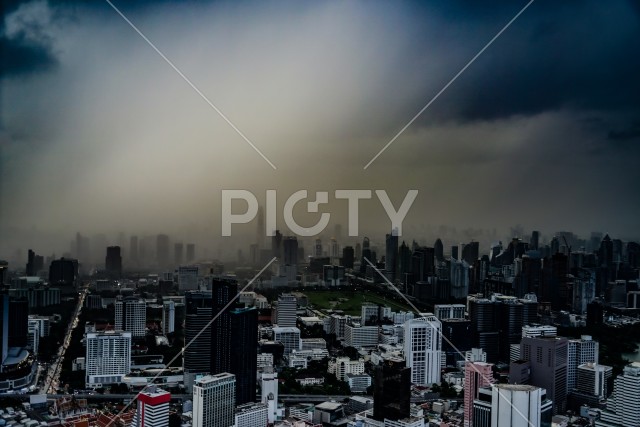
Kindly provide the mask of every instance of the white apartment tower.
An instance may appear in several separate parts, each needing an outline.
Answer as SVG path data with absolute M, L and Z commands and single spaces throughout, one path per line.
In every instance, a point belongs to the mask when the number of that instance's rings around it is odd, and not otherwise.
M 133 337 L 145 337 L 146 321 L 146 305 L 145 301 L 136 297 L 128 297 L 124 299 L 116 301 L 115 306 L 115 329 L 118 331 L 124 331 L 131 332 Z
M 163 303 L 162 318 L 162 325 L 164 335 L 175 332 L 175 305 L 174 301 L 167 301 Z
M 130 374 L 131 358 L 131 339 L 132 335 L 130 332 L 116 331 L 108 331 L 106 332 L 91 332 L 86 334 L 86 379 L 85 377 L 86 386 L 92 388 L 99 388 L 107 384 L 120 383 L 125 375 Z
M 441 330 L 442 326 L 440 321 L 432 314 L 428 313 L 422 317 L 411 320 L 404 324 L 404 350 L 406 361 L 406 366 L 411 368 L 411 382 L 417 385 L 426 386 L 430 386 L 434 383 L 440 383 L 441 379 L 441 357 L 442 359 L 441 345 L 442 337 Z
M 195 380 L 193 388 L 193 408 L 192 423 L 193 427 L 230 427 L 234 425 L 235 419 L 235 390 L 236 382 L 235 375 L 227 373 L 222 373 L 214 375 L 208 375 Z

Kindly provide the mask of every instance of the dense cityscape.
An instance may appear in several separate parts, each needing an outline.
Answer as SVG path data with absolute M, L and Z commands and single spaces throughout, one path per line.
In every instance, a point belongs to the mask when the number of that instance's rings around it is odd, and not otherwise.
M 0 427 L 640 427 L 640 167 L 640 1 L 460 0 L 345 1 L 227 0 L 0 0 Z
M 127 246 L 94 247 L 106 236 L 86 237 L 78 233 L 64 257 L 46 257 L 29 249 L 24 266 L 2 261 L 1 329 L 2 363 L 0 383 L 3 405 L 1 417 L 8 426 L 218 426 L 222 427 L 305 426 L 399 427 L 448 426 L 630 426 L 637 421 L 637 396 L 640 391 L 640 332 L 639 244 L 594 232 L 586 240 L 570 232 L 557 232 L 547 242 L 538 231 L 481 249 L 477 241 L 445 246 L 439 238 L 431 245 L 408 242 L 391 232 L 379 241 L 342 236 L 338 225 L 329 241 L 284 236 L 278 231 L 264 238 L 264 221 L 258 221 L 257 242 L 248 247 L 249 256 L 227 261 L 199 259 L 196 245 L 172 241 L 169 235 L 158 234 L 153 241 L 130 235 Z M 92 262 L 103 252 L 104 262 Z

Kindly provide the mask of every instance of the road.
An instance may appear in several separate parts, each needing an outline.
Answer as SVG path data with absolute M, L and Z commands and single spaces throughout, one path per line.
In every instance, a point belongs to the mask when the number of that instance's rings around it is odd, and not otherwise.
M 82 309 L 85 298 L 87 294 L 88 290 L 85 285 L 79 296 L 77 305 L 67 329 L 67 331 L 62 345 L 59 349 L 55 362 L 50 365 L 45 381 L 45 386 L 41 389 L 41 394 L 49 393 L 53 394 L 57 391 L 59 384 L 59 379 L 65 352 L 69 345 L 73 331 L 78 325 L 78 319 Z

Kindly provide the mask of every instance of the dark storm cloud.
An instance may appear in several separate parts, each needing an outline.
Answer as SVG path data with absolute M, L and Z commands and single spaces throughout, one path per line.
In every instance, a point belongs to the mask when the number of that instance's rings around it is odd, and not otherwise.
M 433 108 L 422 121 L 434 119 L 489 120 L 517 115 L 533 115 L 544 111 L 564 109 L 585 110 L 627 110 L 638 111 L 640 91 L 640 55 L 640 22 L 637 2 L 623 0 L 604 3 L 597 1 L 579 1 L 557 2 L 549 0 L 537 0 L 502 35 L 448 90 L 438 101 L 438 108 Z M 460 47 L 454 49 L 459 65 L 450 71 L 451 77 L 524 6 L 527 2 L 448 2 L 438 12 L 459 25 L 464 36 L 452 41 Z
M 613 130 L 609 131 L 608 135 L 608 139 L 615 141 L 625 142 L 631 140 L 635 140 L 640 139 L 640 121 L 637 121 L 628 127 L 624 129 Z

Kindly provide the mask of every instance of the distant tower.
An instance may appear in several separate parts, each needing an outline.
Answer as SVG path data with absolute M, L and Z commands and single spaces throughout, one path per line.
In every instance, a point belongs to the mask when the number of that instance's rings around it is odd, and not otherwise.
M 321 258 L 323 254 L 322 246 L 322 242 L 321 239 L 317 239 L 315 240 L 314 251 L 314 257 L 317 258 Z
M 395 281 L 396 277 L 397 265 L 398 243 L 397 228 L 392 233 L 386 235 L 385 267 L 387 277 L 391 282 Z
M 275 232 L 272 238 L 271 242 L 272 256 L 278 258 L 279 260 L 282 256 L 282 239 L 283 237 L 279 230 L 275 230 Z
M 352 269 L 353 269 L 355 256 L 353 247 L 351 246 L 346 246 L 343 248 L 342 255 L 342 264 L 345 268 Z
M 116 279 L 122 277 L 122 265 L 121 248 L 118 246 L 108 246 L 107 250 L 105 262 L 105 268 L 108 275 L 112 278 Z
M 538 231 L 533 231 L 531 236 L 530 243 L 530 249 L 533 250 L 538 250 L 539 246 L 539 242 L 540 232 Z
M 286 236 L 283 241 L 284 251 L 284 265 L 292 265 L 294 266 L 298 264 L 298 242 L 296 236 Z
M 436 260 L 440 262 L 444 261 L 444 252 L 443 243 L 439 237 L 435 242 L 434 245 L 434 249 Z

